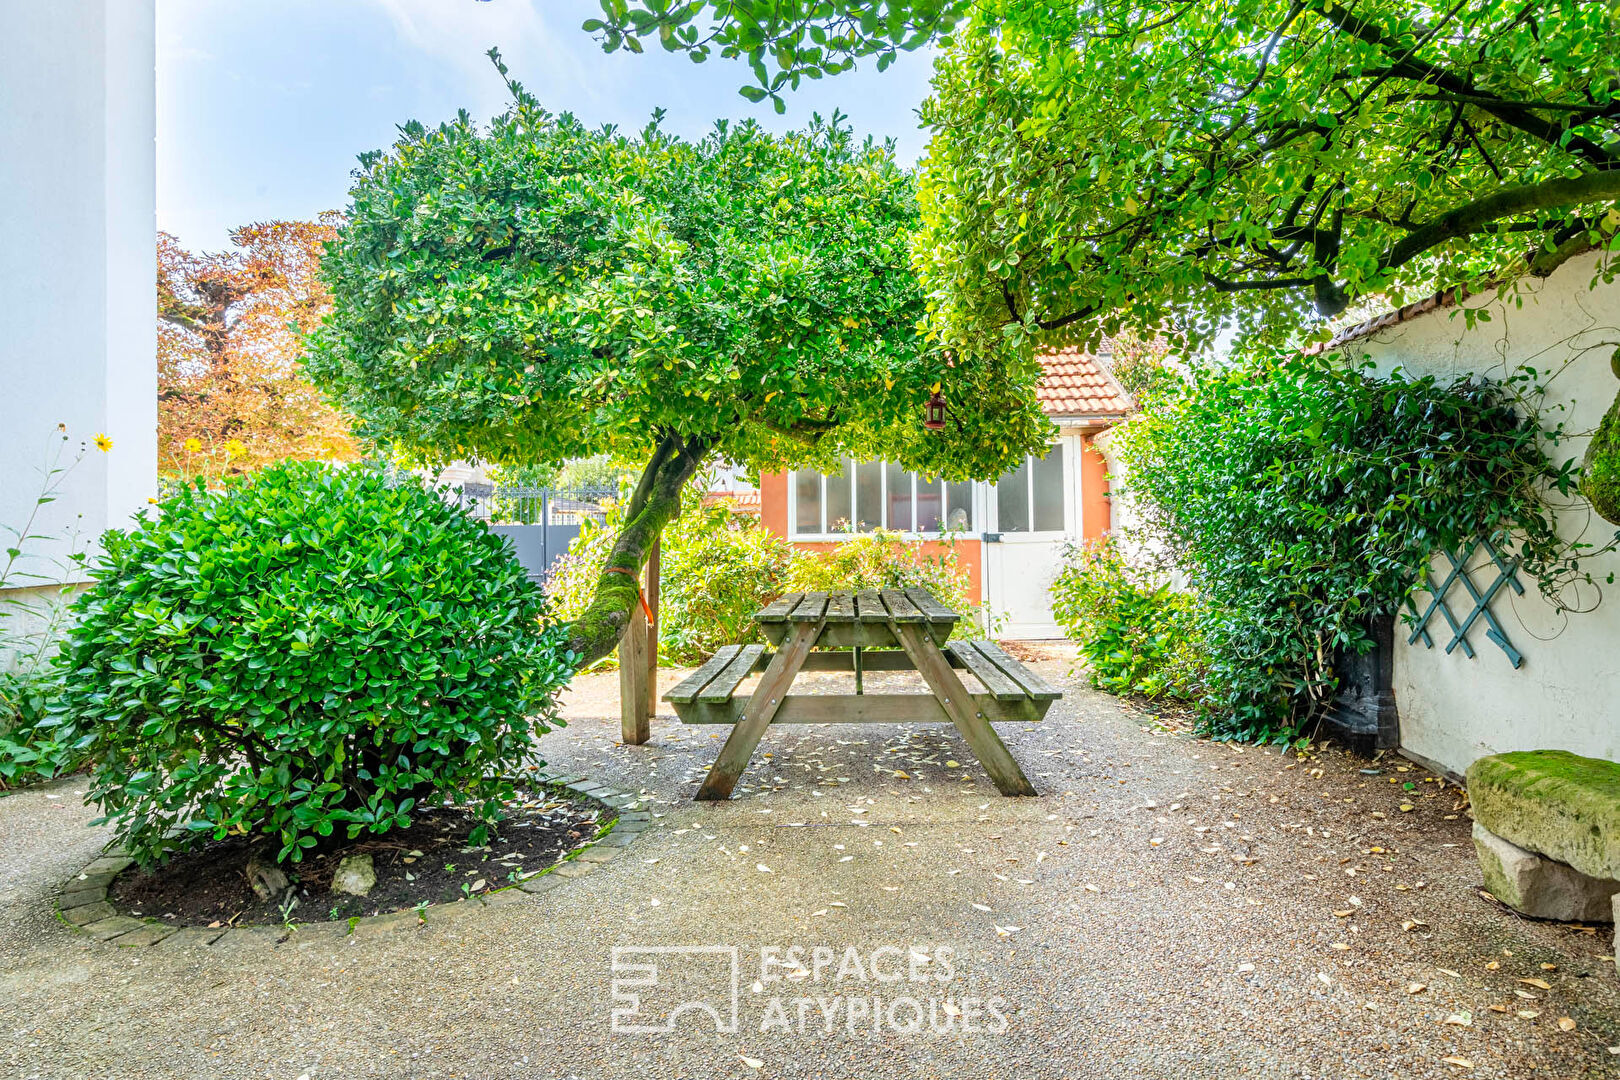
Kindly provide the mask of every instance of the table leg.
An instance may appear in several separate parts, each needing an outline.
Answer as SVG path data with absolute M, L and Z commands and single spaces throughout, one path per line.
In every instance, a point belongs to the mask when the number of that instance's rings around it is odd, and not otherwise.
M 893 633 L 1001 793 L 1007 796 L 1038 794 L 992 726 L 976 708 L 973 699 L 932 638 L 921 625 L 890 623 Z
M 823 623 L 792 623 L 792 629 L 768 665 L 742 719 L 735 724 L 695 799 L 704 801 L 727 800 L 766 728 L 777 712 L 788 689 L 801 668 L 810 649 L 820 635 Z

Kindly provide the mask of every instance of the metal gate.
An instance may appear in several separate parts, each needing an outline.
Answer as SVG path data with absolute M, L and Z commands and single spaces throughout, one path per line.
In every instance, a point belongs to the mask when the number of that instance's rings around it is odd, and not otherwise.
M 564 554 L 587 520 L 602 521 L 606 518 L 606 504 L 620 495 L 613 488 L 557 489 L 466 483 L 460 488 L 460 504 L 468 514 L 486 523 L 490 530 L 511 540 L 518 558 L 534 581 L 543 581 L 557 558 Z

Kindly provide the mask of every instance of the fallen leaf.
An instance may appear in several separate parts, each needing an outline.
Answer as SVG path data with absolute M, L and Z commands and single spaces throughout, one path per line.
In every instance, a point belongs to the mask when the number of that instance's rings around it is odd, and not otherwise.
M 1463 1068 L 1472 1070 L 1475 1066 L 1469 1059 L 1456 1056 L 1448 1056 L 1441 1059 L 1445 1062 Z
M 759 862 L 756 866 L 756 871 L 763 873 L 772 873 L 771 869 L 765 864 Z
M 1427 989 L 1426 984 L 1414 982 L 1408 985 L 1406 992 L 1410 995 L 1415 995 L 1421 993 Z
M 1459 972 L 1445 968 L 1437 968 L 1436 970 L 1443 974 L 1453 978 L 1459 978 L 1461 977 Z
M 1318 972 L 1316 976 L 1319 981 L 1325 985 L 1331 986 L 1332 982 L 1330 976 L 1325 973 Z
M 1008 937 L 1018 932 L 1023 928 L 1015 926 L 1001 926 L 997 925 L 994 928 L 998 936 L 1003 937 Z
M 739 1055 L 742 1062 L 751 1069 L 760 1069 L 764 1064 L 763 1060 L 742 1055 Z
M 1566 1032 L 1573 1031 L 1578 1027 L 1577 1022 L 1572 1018 L 1566 1016 L 1559 1018 L 1557 1022 L 1558 1026 L 1561 1030 Z
M 1533 986 L 1539 989 L 1546 990 L 1551 990 L 1550 984 L 1543 980 L 1538 978 L 1520 978 L 1517 981 L 1523 984 Z
M 1508 1006 L 1499 1004 L 1493 1004 L 1488 1006 L 1488 1010 L 1499 1013 L 1506 1013 L 1510 1010 Z
M 1084 886 L 1085 891 L 1093 893 L 1100 893 L 1100 888 L 1094 884 L 1089 883 Z
M 1516 1013 L 1520 1018 L 1527 1019 L 1533 1019 L 1539 1016 L 1540 1012 L 1536 1010 L 1520 1010 Z
M 1471 1012 L 1464 1012 L 1462 1013 L 1449 1015 L 1443 1023 L 1447 1025 L 1466 1027 L 1471 1027 L 1473 1020 Z
M 975 909 L 984 912 L 992 912 L 992 908 L 975 902 L 970 905 Z

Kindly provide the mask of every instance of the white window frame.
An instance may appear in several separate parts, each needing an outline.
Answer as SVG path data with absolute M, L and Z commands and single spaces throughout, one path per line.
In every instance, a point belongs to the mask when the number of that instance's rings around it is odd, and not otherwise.
M 827 525 L 827 475 L 817 472 L 820 488 L 819 504 L 821 519 L 817 531 L 800 532 L 798 519 L 797 474 L 808 470 L 788 470 L 786 474 L 788 533 L 789 540 L 809 542 L 838 542 L 863 534 L 828 530 Z M 974 522 L 982 524 L 985 520 L 986 490 L 990 485 L 977 481 L 971 481 L 971 511 Z M 889 487 L 888 478 L 890 461 L 879 460 L 879 522 L 887 517 Z M 908 539 L 938 539 L 941 531 L 919 532 L 909 528 L 892 531 Z M 907 468 L 911 484 L 912 519 L 915 524 L 919 474 Z M 861 511 L 852 474 L 851 513 L 858 515 Z M 934 481 L 940 485 L 942 504 L 948 493 L 947 482 L 940 477 Z M 980 538 L 984 529 L 974 528 L 961 535 L 965 538 Z M 852 466 L 873 463 L 847 458 Z
M 1002 542 L 1032 540 L 1048 542 L 1057 537 L 1078 534 L 1078 516 L 1081 498 L 1078 486 L 1077 455 L 1068 436 L 1060 436 L 1050 445 L 1060 453 L 1062 466 L 1063 524 L 1058 530 L 1037 530 L 1033 528 L 1035 515 L 1034 470 L 1034 455 L 1026 455 L 1026 505 L 1030 514 L 1030 530 L 1004 531 L 1000 529 L 999 481 L 984 483 L 987 514 L 982 520 L 988 524 L 978 532 L 1000 535 Z

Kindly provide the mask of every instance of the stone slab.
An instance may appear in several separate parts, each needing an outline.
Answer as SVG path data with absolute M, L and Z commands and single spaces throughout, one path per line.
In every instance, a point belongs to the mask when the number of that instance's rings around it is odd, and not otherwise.
M 588 863 L 606 863 L 617 857 L 622 852 L 622 847 L 616 846 L 605 847 L 601 845 L 596 845 L 584 851 L 578 856 L 577 861 Z
M 1474 819 L 1495 835 L 1525 849 L 1567 865 L 1589 877 L 1607 880 L 1620 879 L 1620 764 L 1557 750 L 1536 750 L 1491 755 L 1475 761 L 1468 769 L 1467 783 Z
M 523 881 L 519 887 L 525 894 L 536 895 L 543 894 L 561 886 L 564 881 L 553 874 L 545 874 Z
M 58 899 L 58 906 L 64 909 L 99 902 L 105 900 L 108 890 L 104 887 L 87 888 L 62 893 Z
M 158 943 L 175 933 L 177 928 L 158 923 L 148 923 L 138 929 L 111 939 L 112 944 L 122 947 L 147 947 Z
M 528 902 L 529 896 L 516 887 L 512 887 L 484 894 L 481 899 L 486 907 L 497 907 Z
M 184 948 L 208 946 L 226 933 L 226 928 L 185 927 L 179 929 L 158 943 L 157 947 L 165 951 L 171 951 Z
M 576 860 L 559 864 L 552 872 L 553 875 L 569 878 L 584 876 L 595 868 L 593 864 L 583 863 Z
M 80 871 L 84 875 L 111 874 L 115 875 L 134 864 L 134 860 L 126 856 L 113 856 L 105 855 L 94 860 Z
M 411 932 L 420 928 L 423 921 L 415 910 L 409 910 L 361 919 L 354 925 L 352 932 L 355 937 L 361 938 Z
M 114 916 L 87 924 L 83 928 L 85 932 L 100 941 L 106 941 L 147 925 L 138 920 L 123 916 Z
M 62 916 L 69 923 L 76 926 L 82 926 L 115 916 L 117 912 L 110 903 L 102 900 L 62 909 Z
M 1613 897 L 1620 894 L 1620 881 L 1592 878 L 1570 867 L 1518 846 L 1488 830 L 1483 824 L 1476 822 L 1473 828 L 1473 838 L 1487 889 L 1502 902 L 1522 913 L 1535 917 L 1563 921 L 1608 922 L 1613 916 Z

